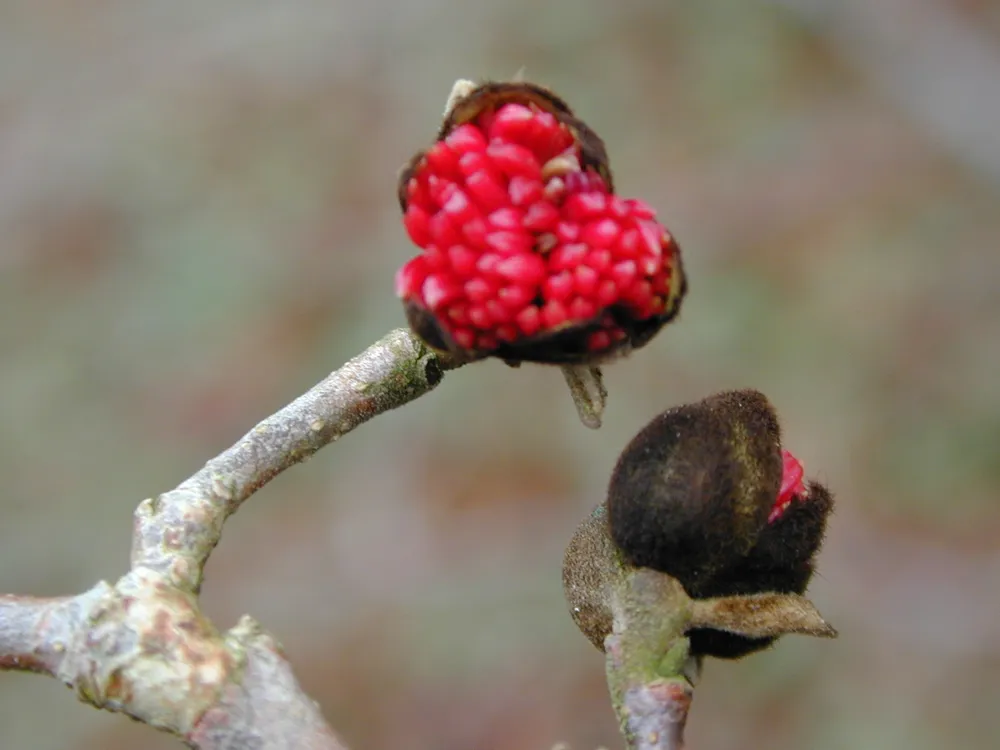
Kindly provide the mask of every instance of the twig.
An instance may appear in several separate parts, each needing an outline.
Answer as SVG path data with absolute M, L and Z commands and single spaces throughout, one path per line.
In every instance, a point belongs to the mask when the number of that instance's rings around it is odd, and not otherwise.
M 692 602 L 679 582 L 664 574 L 648 569 L 634 569 L 614 586 L 611 603 L 615 628 L 605 641 L 607 679 L 613 705 L 629 750 L 678 750 L 684 746 L 684 729 L 700 662 L 689 654 L 689 643 L 685 635 L 690 619 Z
M 701 600 L 690 598 L 678 580 L 652 569 L 623 566 L 616 556 L 605 561 L 611 570 L 618 565 L 622 575 L 606 575 L 598 582 L 596 595 L 606 597 L 613 629 L 604 641 L 607 680 L 612 701 L 628 750 L 681 750 L 684 746 L 684 731 L 703 657 L 692 653 L 686 633 L 693 628 L 705 627 L 749 637 L 777 637 L 791 633 L 834 638 L 837 631 L 825 621 L 810 601 L 799 595 L 773 593 L 724 597 Z
M 130 571 L 112 586 L 104 581 L 78 596 L 48 599 L 0 595 L 0 669 L 40 672 L 58 678 L 93 706 L 123 713 L 159 729 L 173 733 L 195 748 L 214 750 L 222 748 L 336 750 L 345 748 L 323 719 L 315 703 L 301 691 L 277 642 L 248 617 L 223 634 L 200 612 L 197 596 L 205 563 L 219 541 L 226 518 L 272 478 L 373 417 L 400 406 L 432 390 L 454 364 L 433 353 L 406 330 L 395 330 L 288 406 L 268 418 L 174 490 L 142 502 L 136 511 Z
M 207 463 L 205 467 L 171 491 L 153 499 L 145 500 L 136 511 L 132 555 L 132 567 L 143 566 L 168 576 L 174 584 L 186 590 L 198 591 L 203 566 L 220 537 L 223 522 L 251 495 L 284 470 L 300 462 L 378 414 L 394 409 L 430 391 L 442 380 L 444 370 L 452 367 L 405 330 L 397 329 L 366 350 L 295 401 L 257 425 L 232 447 Z
M 56 676 L 66 650 L 57 644 L 66 643 L 65 633 L 53 633 L 53 628 L 65 627 L 74 620 L 74 599 L 65 597 L 55 598 L 41 598 L 22 596 L 0 595 L 0 669 L 26 671 Z
M 582 423 L 592 429 L 600 428 L 608 394 L 603 382 L 603 375 L 600 367 L 587 365 L 565 366 L 561 368 L 570 391 Z

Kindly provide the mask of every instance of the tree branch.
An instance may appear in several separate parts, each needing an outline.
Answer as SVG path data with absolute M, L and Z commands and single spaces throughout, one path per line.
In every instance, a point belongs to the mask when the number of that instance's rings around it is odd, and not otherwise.
M 197 749 L 214 750 L 222 748 L 336 750 L 345 748 L 325 722 L 314 702 L 301 691 L 277 642 L 248 617 L 223 634 L 201 613 L 197 599 L 205 563 L 221 536 L 224 522 L 244 501 L 274 477 L 375 416 L 398 407 L 432 390 L 455 364 L 430 351 L 406 329 L 393 331 L 285 408 L 265 420 L 172 491 L 142 502 L 135 513 L 131 569 L 113 586 L 103 582 L 74 597 L 44 599 L 22 596 L 0 596 L 0 669 L 38 672 L 57 677 L 91 705 L 125 714 L 161 730 L 169 731 Z
M 36 672 L 54 677 L 63 659 L 65 648 L 56 648 L 54 644 L 65 643 L 66 639 L 53 632 L 54 628 L 65 628 L 67 624 L 75 620 L 73 609 L 76 600 L 67 597 L 43 598 L 24 596 L 0 595 L 0 669 Z
M 689 655 L 689 643 L 685 635 L 691 616 L 692 602 L 678 581 L 664 574 L 640 567 L 629 572 L 614 585 L 611 601 L 614 629 L 605 642 L 607 681 L 620 727 L 630 750 L 679 750 L 684 747 L 683 733 L 701 661 Z
M 837 632 L 824 620 L 810 601 L 796 594 L 770 593 L 713 598 L 704 600 L 692 599 L 677 580 L 653 569 L 624 566 L 614 554 L 603 562 L 605 571 L 619 569 L 622 574 L 604 575 L 597 583 L 595 598 L 607 599 L 613 626 L 604 642 L 607 679 L 612 703 L 629 750 L 681 750 L 684 746 L 684 731 L 703 657 L 691 653 L 687 632 L 695 628 L 707 628 L 754 637 L 778 637 L 791 633 L 834 638 Z M 590 526 L 601 530 L 600 523 Z
M 279 474 L 379 414 L 398 407 L 435 388 L 451 365 L 427 348 L 407 330 L 396 329 L 299 398 L 252 429 L 242 439 L 172 491 L 142 502 L 136 512 L 132 554 L 132 567 L 144 566 L 167 576 L 176 586 L 195 592 L 200 586 L 202 568 L 221 535 L 223 523 L 247 498 Z

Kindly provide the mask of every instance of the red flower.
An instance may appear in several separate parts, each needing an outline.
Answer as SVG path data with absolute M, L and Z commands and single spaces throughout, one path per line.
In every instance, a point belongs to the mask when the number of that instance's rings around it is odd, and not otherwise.
M 436 144 L 413 159 L 400 178 L 400 198 L 406 231 L 422 252 L 403 266 L 396 276 L 396 292 L 404 301 L 411 327 L 431 345 L 469 360 L 493 354 L 511 362 L 593 363 L 644 344 L 677 313 L 686 285 L 677 244 L 644 202 L 615 196 L 603 144 L 556 96 L 531 84 L 487 84 L 471 91 L 451 108 Z

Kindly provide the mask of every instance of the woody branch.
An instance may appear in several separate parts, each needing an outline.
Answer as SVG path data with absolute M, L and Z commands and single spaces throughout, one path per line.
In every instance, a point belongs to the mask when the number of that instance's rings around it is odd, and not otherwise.
M 394 409 L 434 389 L 451 364 L 429 350 L 407 331 L 396 329 L 299 398 L 267 419 L 173 490 L 141 503 L 135 513 L 130 570 L 113 585 L 102 581 L 80 595 L 45 599 L 10 595 L 0 596 L 0 669 L 38 672 L 60 679 L 90 705 L 125 714 L 174 735 L 200 750 L 239 746 L 263 750 L 286 748 L 338 750 L 344 747 L 322 717 L 315 703 L 300 689 L 278 643 L 248 616 L 223 634 L 200 611 L 198 596 L 205 564 L 221 536 L 225 520 L 271 479 L 378 414 Z

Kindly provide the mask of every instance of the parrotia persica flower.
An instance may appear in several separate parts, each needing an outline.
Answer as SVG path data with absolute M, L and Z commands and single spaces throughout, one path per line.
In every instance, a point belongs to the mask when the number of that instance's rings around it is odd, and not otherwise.
M 773 592 L 803 594 L 811 577 L 833 503 L 831 493 L 818 482 L 805 482 L 802 464 L 782 447 L 778 421 L 773 407 L 761 393 L 749 389 L 718 394 L 701 401 L 669 409 L 650 421 L 623 450 L 614 469 L 602 511 L 583 522 L 567 551 L 563 577 L 568 597 L 581 600 L 570 607 L 578 626 L 600 648 L 611 627 L 611 612 L 603 602 L 593 600 L 591 581 L 605 579 L 594 561 L 607 559 L 608 544 L 631 566 L 651 568 L 675 577 L 693 599 Z M 773 638 L 752 638 L 704 628 L 688 632 L 693 653 L 735 659 L 771 645 Z
M 421 252 L 403 265 L 396 275 L 396 292 L 404 303 L 410 325 L 427 344 L 465 361 L 495 355 L 513 364 L 526 361 L 565 365 L 598 363 L 641 346 L 677 314 L 687 286 L 676 241 L 645 202 L 616 195 L 604 143 L 555 94 L 530 83 L 489 83 L 471 87 L 453 98 L 435 143 L 415 156 L 400 174 L 399 197 L 405 230 Z

